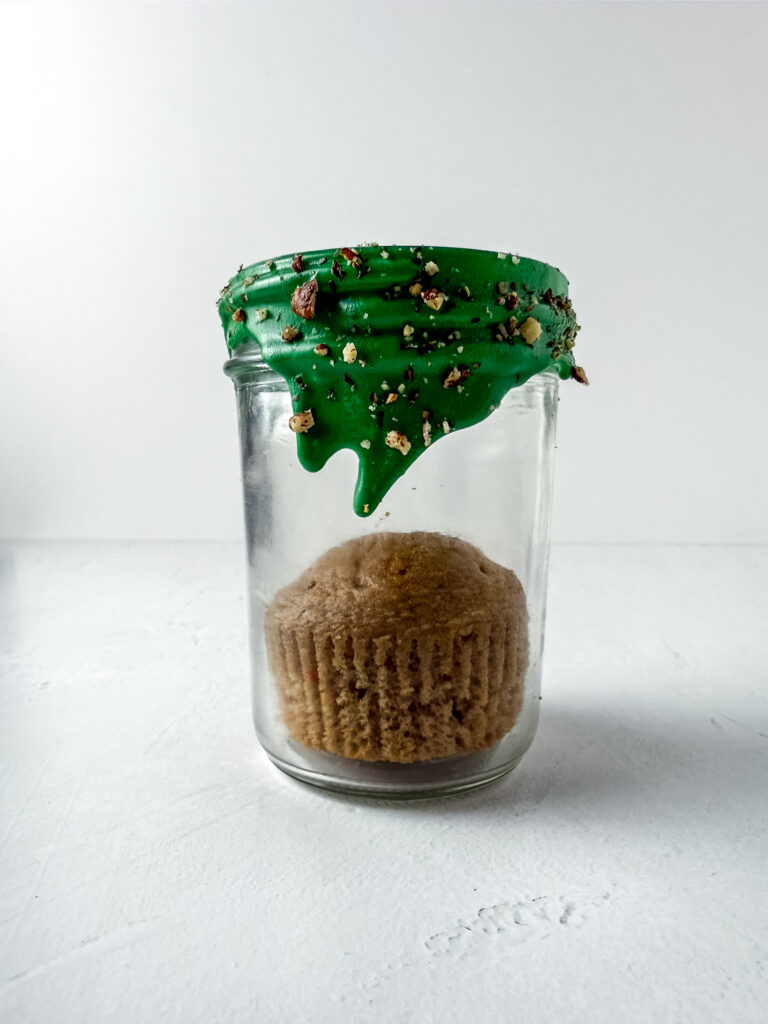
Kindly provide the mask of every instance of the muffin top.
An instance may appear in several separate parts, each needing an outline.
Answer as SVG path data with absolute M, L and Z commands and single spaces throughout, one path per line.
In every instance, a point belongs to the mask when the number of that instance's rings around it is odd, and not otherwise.
M 356 538 L 327 551 L 295 581 L 277 593 L 268 611 L 268 623 L 283 628 L 321 630 L 336 636 L 347 634 L 379 636 L 394 632 L 401 634 L 444 628 L 470 633 L 475 625 L 493 619 L 504 619 L 526 605 L 522 588 L 514 572 L 488 559 L 478 548 L 458 538 L 438 533 L 416 531 L 408 533 L 386 532 Z
M 546 370 L 587 383 L 572 354 L 578 327 L 564 274 L 546 263 L 506 253 L 459 248 L 369 245 L 288 255 L 241 268 L 222 291 L 218 306 L 229 350 L 235 357 L 226 370 L 240 380 L 260 358 L 286 380 L 293 403 L 288 425 L 296 433 L 299 462 L 310 471 L 319 470 L 336 451 L 347 447 L 358 454 L 359 472 L 352 505 L 357 515 L 370 516 L 392 485 L 426 449 L 458 429 L 475 424 L 493 412 L 508 391 Z

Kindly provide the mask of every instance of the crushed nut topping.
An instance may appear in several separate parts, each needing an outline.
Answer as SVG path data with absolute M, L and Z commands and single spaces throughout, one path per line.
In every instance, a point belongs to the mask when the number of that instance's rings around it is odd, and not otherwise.
M 310 320 L 314 318 L 316 301 L 318 290 L 317 279 L 313 278 L 296 288 L 291 298 L 291 308 L 295 314 L 306 320 Z
M 443 384 L 444 389 L 448 389 L 457 385 L 466 379 L 470 376 L 469 368 L 462 366 L 452 368 L 444 379 Z
M 416 297 L 421 294 L 422 290 L 422 286 L 420 282 L 416 282 L 409 286 L 409 294 L 414 297 Z
M 353 342 L 350 341 L 344 346 L 342 354 L 345 362 L 350 364 L 355 362 L 357 358 L 357 349 Z
M 352 265 L 356 269 L 362 267 L 363 261 L 359 254 L 354 248 L 345 247 L 340 250 L 342 256 L 348 264 Z
M 535 318 L 529 317 L 521 324 L 519 330 L 522 337 L 526 344 L 531 345 L 539 338 L 542 333 L 541 324 Z
M 439 271 L 438 265 L 434 261 L 430 261 L 425 264 L 424 270 L 428 275 L 433 276 Z
M 382 249 L 381 252 L 381 257 L 385 259 L 389 259 L 390 254 L 389 253 L 386 249 Z
M 571 377 L 580 383 L 588 386 L 589 382 L 588 378 L 582 366 L 573 366 L 571 369 Z
M 388 447 L 398 450 L 405 456 L 411 449 L 411 444 L 406 435 L 398 431 L 393 430 L 388 432 L 385 438 L 385 442 Z
M 264 308 L 261 308 L 254 310 L 254 318 L 259 322 L 265 321 L 268 315 L 268 310 Z
M 426 419 L 422 424 L 422 434 L 423 438 L 424 446 L 427 447 L 432 443 L 431 433 L 432 429 L 430 422 Z
M 282 330 L 281 337 L 284 342 L 293 342 L 300 334 L 299 330 L 292 326 L 288 325 Z
M 328 345 L 324 343 L 319 343 L 313 350 L 316 355 L 324 357 L 328 355 L 330 350 Z
M 407 338 L 412 336 L 414 333 L 414 329 L 412 325 L 406 324 L 403 328 L 403 336 Z
M 508 323 L 508 328 L 510 333 L 514 334 L 518 333 L 518 322 L 516 316 L 510 316 Z
M 311 409 L 296 414 L 290 417 L 289 422 L 289 428 L 296 433 L 304 433 L 311 429 L 314 425 L 314 417 Z
M 433 287 L 423 292 L 423 298 L 425 305 L 436 311 L 440 309 L 448 297 L 446 294 Z
M 391 404 L 397 401 L 399 396 L 398 392 L 390 392 L 387 396 L 385 404 Z
M 304 267 L 304 258 L 303 254 L 299 253 L 295 257 L 291 265 L 294 272 L 298 274 L 303 271 Z
M 360 441 L 360 447 L 366 450 L 371 449 L 371 441 L 368 439 L 364 439 Z
M 513 264 L 517 265 L 520 261 L 520 257 L 516 254 L 511 256 L 511 260 Z
M 334 259 L 332 263 L 331 270 L 333 275 L 340 279 L 344 278 L 344 272 L 336 259 Z
M 238 323 L 242 323 L 246 321 L 246 311 L 241 308 L 237 308 L 234 312 L 232 316 L 233 321 Z

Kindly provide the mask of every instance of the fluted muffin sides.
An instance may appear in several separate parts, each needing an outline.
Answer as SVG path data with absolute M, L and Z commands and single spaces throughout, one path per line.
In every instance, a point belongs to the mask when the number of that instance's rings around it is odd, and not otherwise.
M 524 591 L 515 573 L 486 558 L 478 549 L 460 539 L 436 533 L 379 533 L 352 540 L 327 552 L 296 581 L 278 592 L 266 613 L 265 628 L 268 657 L 281 700 L 285 723 L 293 739 L 307 746 L 353 759 L 409 763 L 477 751 L 493 745 L 514 726 L 522 705 L 524 679 L 528 664 L 528 621 Z

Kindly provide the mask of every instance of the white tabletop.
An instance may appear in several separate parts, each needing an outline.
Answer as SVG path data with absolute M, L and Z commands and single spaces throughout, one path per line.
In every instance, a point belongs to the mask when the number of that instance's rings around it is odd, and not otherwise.
M 768 995 L 768 548 L 566 547 L 553 552 L 541 727 L 522 765 L 498 784 L 469 796 L 409 804 L 358 801 L 324 794 L 282 776 L 257 749 L 249 717 L 242 548 L 223 544 L 26 543 L 2 546 L 0 752 L 0 1020 L 14 1024 L 286 1022 L 315 1024 L 488 1022 L 765 1024 Z

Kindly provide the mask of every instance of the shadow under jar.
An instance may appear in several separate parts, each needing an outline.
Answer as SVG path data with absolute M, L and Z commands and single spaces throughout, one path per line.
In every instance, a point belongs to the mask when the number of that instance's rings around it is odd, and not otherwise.
M 505 330 L 469 350 L 475 358 L 538 361 L 510 390 L 501 389 L 475 420 L 455 429 L 449 419 L 416 408 L 424 444 L 402 471 L 395 445 L 404 434 L 386 427 L 407 423 L 410 438 L 418 434 L 400 386 L 397 396 L 371 394 L 362 412 L 369 439 L 351 444 L 348 425 L 362 407 L 351 403 L 337 421 L 347 441 L 308 466 L 312 445 L 296 435 L 319 424 L 321 439 L 324 409 L 315 386 L 312 413 L 306 407 L 307 372 L 291 377 L 279 361 L 301 357 L 307 370 L 337 374 L 353 388 L 362 343 L 353 344 L 335 321 L 337 289 L 333 287 L 315 323 L 302 323 L 293 298 L 303 288 L 313 287 L 312 319 L 322 274 L 307 279 L 303 257 L 287 263 L 297 280 L 269 261 L 265 276 L 276 283 L 259 291 L 258 273 L 242 272 L 219 306 L 233 357 L 224 366 L 235 385 L 240 436 L 247 545 L 253 716 L 258 738 L 273 763 L 293 777 L 333 791 L 386 798 L 439 796 L 484 786 L 516 766 L 532 742 L 538 722 L 545 613 L 554 446 L 559 380 L 571 371 L 569 347 L 553 362 L 538 322 L 534 340 L 510 338 Z M 429 400 L 430 410 L 449 399 L 458 410 L 467 373 L 454 379 L 457 356 L 442 351 L 459 340 L 458 330 L 441 343 L 402 357 L 411 382 L 414 366 L 427 386 L 433 355 L 441 376 Z M 384 485 L 366 490 L 365 465 L 395 467 Z M 551 322 L 576 333 L 571 308 L 557 307 Z M 502 316 L 510 284 L 490 281 Z M 438 267 L 419 252 L 421 277 L 427 285 Z M 351 302 L 342 312 L 362 324 L 368 306 Z M 414 304 L 408 319 L 434 320 L 430 306 Z M 282 305 L 255 306 L 282 286 Z M 445 263 L 447 252 L 489 258 L 472 250 L 431 250 Z M 273 316 L 272 335 L 258 336 L 261 323 Z M 553 268 L 528 260 L 531 265 L 564 280 Z M 380 350 L 368 340 L 365 355 L 374 359 Z M 400 369 L 397 347 L 388 365 Z M 356 470 L 359 474 L 354 503 L 350 500 Z M 543 302 L 554 305 L 551 288 Z

